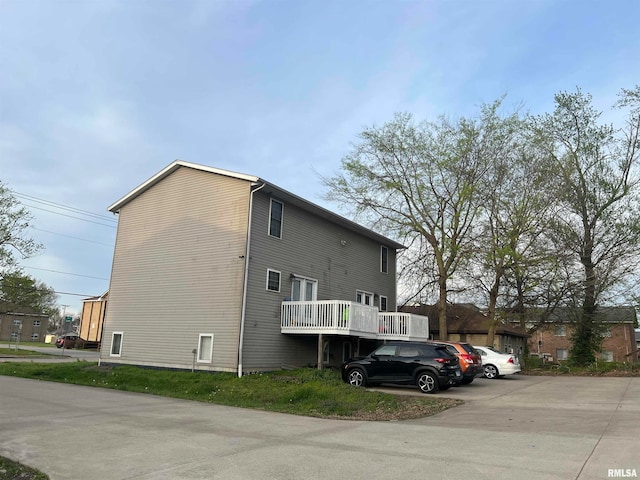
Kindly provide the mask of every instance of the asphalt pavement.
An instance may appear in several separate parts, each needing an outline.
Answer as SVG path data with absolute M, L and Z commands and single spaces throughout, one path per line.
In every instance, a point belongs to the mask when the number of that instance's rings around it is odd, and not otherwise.
M 47 472 L 52 480 L 95 479 L 351 479 L 558 479 L 600 480 L 640 471 L 640 378 L 539 377 L 521 376 L 495 380 L 477 379 L 470 385 L 454 388 L 438 395 L 465 399 L 465 404 L 431 417 L 401 422 L 373 422 L 329 420 L 235 408 L 118 391 L 0 376 L 0 454 Z M 394 393 L 419 394 L 416 389 L 394 388 Z
M 27 350 L 43 354 L 43 357 L 25 356 L 14 356 L 7 354 L 0 355 L 0 362 L 13 362 L 17 361 L 46 363 L 50 363 L 62 361 L 75 361 L 79 360 L 88 361 L 98 361 L 100 353 L 94 349 L 66 349 L 54 347 L 19 346 L 20 350 Z

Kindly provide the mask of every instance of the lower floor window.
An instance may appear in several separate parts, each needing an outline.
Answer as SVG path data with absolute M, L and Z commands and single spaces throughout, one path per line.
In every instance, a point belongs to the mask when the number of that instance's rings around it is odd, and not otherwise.
M 33 341 L 37 341 L 39 337 L 38 333 L 33 333 L 31 336 L 31 340 Z
M 567 360 L 568 358 L 568 350 L 566 349 L 556 349 L 556 359 L 559 360 Z
M 601 359 L 606 362 L 613 362 L 614 360 L 612 351 L 602 351 L 601 354 Z
M 212 361 L 213 339 L 213 334 L 200 334 L 199 337 L 198 349 L 197 356 L 198 362 L 205 362 L 209 363 Z

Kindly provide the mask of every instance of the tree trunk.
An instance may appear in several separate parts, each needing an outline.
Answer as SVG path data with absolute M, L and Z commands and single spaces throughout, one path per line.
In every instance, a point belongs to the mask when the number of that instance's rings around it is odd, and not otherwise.
M 496 326 L 496 309 L 499 287 L 502 275 L 502 268 L 498 267 L 495 273 L 494 282 L 489 293 L 489 302 L 487 315 L 488 319 L 487 345 L 493 347 L 494 345 Z
M 443 281 L 441 275 L 439 283 L 439 287 L 438 314 L 439 336 L 439 340 L 448 340 L 447 317 L 446 305 L 447 297 L 446 284 L 446 280 Z

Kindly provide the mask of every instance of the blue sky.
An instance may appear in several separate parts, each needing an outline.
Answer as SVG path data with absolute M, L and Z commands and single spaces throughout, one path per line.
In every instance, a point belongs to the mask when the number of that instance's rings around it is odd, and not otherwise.
M 592 1 L 588 0 L 329 1 L 115 0 L 0 0 L 0 180 L 18 194 L 35 218 L 29 234 L 47 247 L 38 256 L 21 262 L 26 272 L 67 295 L 59 295 L 68 312 L 80 312 L 82 295 L 98 295 L 107 290 L 116 231 L 108 206 L 177 158 L 265 178 L 294 193 L 338 212 L 338 207 L 322 201 L 324 189 L 318 176 L 337 173 L 341 160 L 362 128 L 390 120 L 395 112 L 409 111 L 418 119 L 475 114 L 479 106 L 506 94 L 507 109 L 521 103 L 534 114 L 551 109 L 554 93 L 579 87 L 593 95 L 596 107 L 606 110 L 621 87 L 631 88 L 640 82 L 640 27 L 640 2 L 633 0 Z M 91 217 L 58 205 L 95 213 Z

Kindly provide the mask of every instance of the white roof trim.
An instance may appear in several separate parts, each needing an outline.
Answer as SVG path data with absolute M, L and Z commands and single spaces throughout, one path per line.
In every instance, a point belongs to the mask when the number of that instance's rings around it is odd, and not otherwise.
M 123 206 L 181 167 L 185 167 L 247 181 L 255 184 L 262 183 L 276 192 L 277 197 L 285 201 L 292 201 L 308 211 L 313 213 L 377 241 L 391 248 L 400 249 L 406 248 L 401 244 L 354 222 L 283 189 L 259 177 L 239 173 L 180 160 L 176 160 L 158 173 L 110 206 L 108 210 L 114 213 L 118 212 Z
M 110 212 L 117 213 L 121 207 L 176 170 L 181 167 L 185 167 L 207 172 L 214 173 L 251 182 L 256 182 L 260 180 L 258 177 L 248 175 L 194 163 L 188 162 L 181 160 L 176 160 L 156 174 L 107 208 Z

